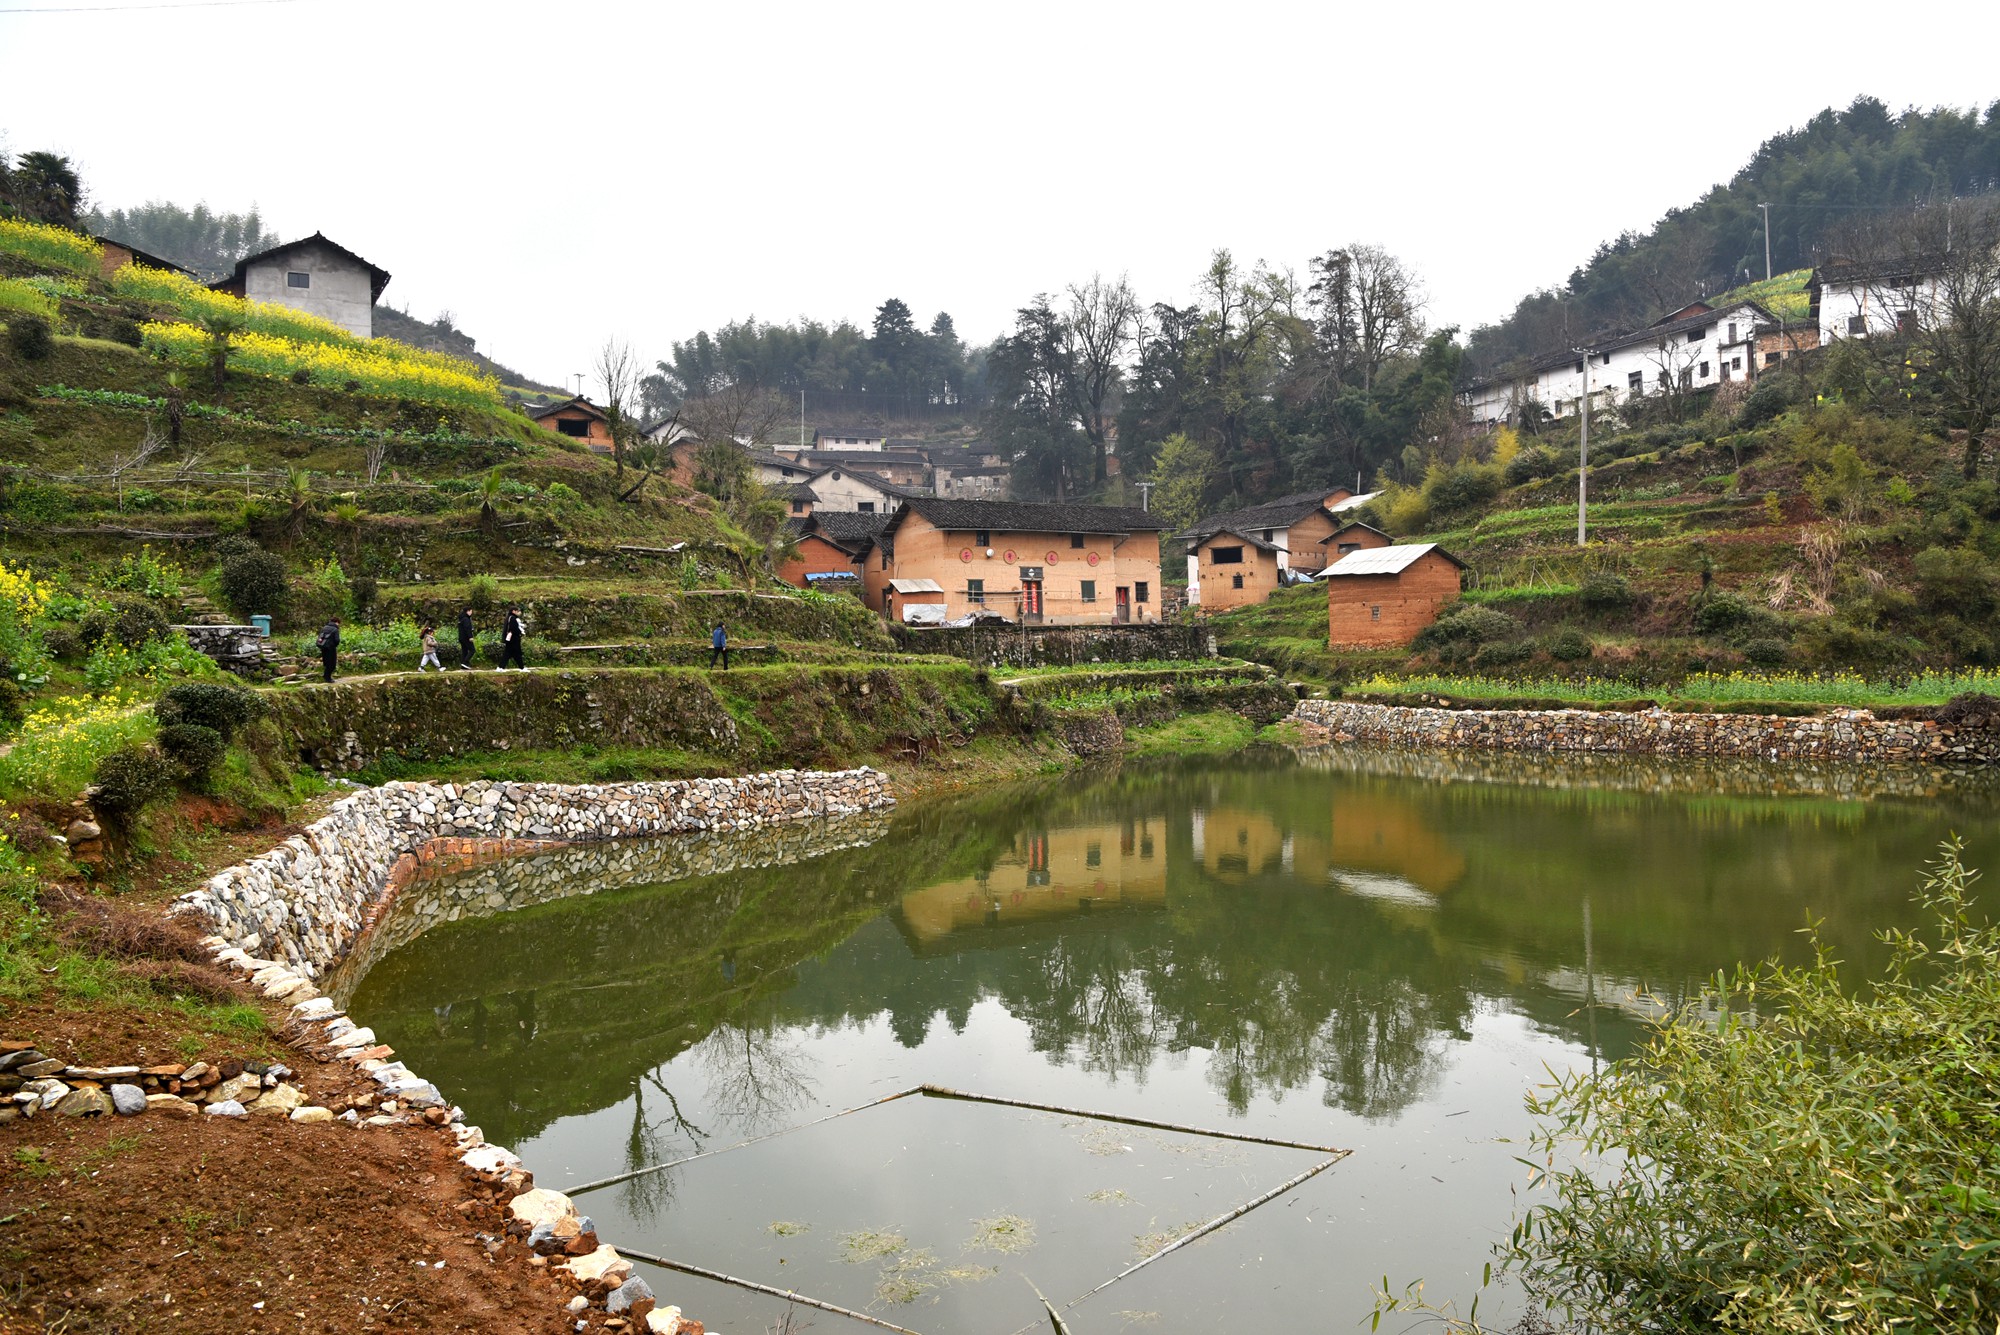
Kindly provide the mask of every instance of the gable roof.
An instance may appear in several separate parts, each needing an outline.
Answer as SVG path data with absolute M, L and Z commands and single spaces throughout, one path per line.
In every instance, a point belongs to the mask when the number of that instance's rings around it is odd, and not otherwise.
M 888 527 L 893 516 L 887 513 L 824 511 L 816 509 L 811 515 L 788 521 L 803 536 L 816 535 L 835 545 L 851 551 L 863 550 Z
M 232 277 L 215 286 L 243 284 L 248 266 L 259 262 L 278 259 L 299 248 L 316 243 L 324 246 L 351 260 L 369 272 L 371 285 L 371 300 L 377 300 L 390 280 L 391 274 L 316 231 L 312 236 L 279 245 L 246 257 L 236 263 Z
M 1920 280 L 1938 275 L 1947 268 L 1945 257 L 1933 254 L 1907 254 L 1884 258 L 1860 259 L 1835 259 L 1814 269 L 1808 280 L 1808 290 L 1823 289 L 1827 285 L 1840 286 L 1895 280 Z
M 1113 507 L 1078 504 L 944 499 L 931 496 L 910 495 L 898 510 L 888 530 L 892 533 L 907 514 L 915 512 L 941 530 L 1035 533 L 1073 533 L 1105 535 L 1163 531 L 1167 526 L 1145 510 L 1131 507 Z
M 1327 495 L 1344 488 L 1331 486 L 1318 490 L 1293 494 L 1257 505 L 1204 518 L 1180 536 L 1196 543 L 1225 527 L 1240 531 L 1246 529 L 1287 528 L 1317 510 L 1325 509 Z M 1345 506 L 1352 497 L 1337 503 Z
M 1253 535 L 1228 528 L 1223 528 L 1209 534 L 1193 545 L 1199 547 L 1224 537 L 1232 538 L 1260 550 L 1275 553 L 1278 549 L 1275 543 L 1266 541 Z
M 1321 545 L 1335 542 L 1344 535 L 1358 529 L 1374 534 L 1385 539 L 1389 539 L 1390 535 L 1371 525 L 1358 521 L 1353 521 L 1343 525 L 1334 532 L 1320 541 Z
M 586 398 L 579 396 L 574 396 L 568 399 L 540 405 L 523 405 L 523 412 L 533 420 L 540 421 L 564 410 L 577 409 L 600 421 L 608 421 L 608 416 Z
M 815 502 L 819 499 L 808 483 L 803 482 L 769 484 L 767 491 L 779 499 L 790 501 L 802 501 Z
M 1399 574 L 1427 554 L 1435 552 L 1463 570 L 1468 568 L 1464 562 L 1433 542 L 1359 550 L 1348 554 L 1321 572 L 1319 578 L 1326 578 L 1368 575 Z
M 135 263 L 192 277 L 193 271 L 182 265 L 143 250 L 131 243 L 104 235 L 96 235 L 92 238 L 104 245 L 115 246 L 130 253 Z

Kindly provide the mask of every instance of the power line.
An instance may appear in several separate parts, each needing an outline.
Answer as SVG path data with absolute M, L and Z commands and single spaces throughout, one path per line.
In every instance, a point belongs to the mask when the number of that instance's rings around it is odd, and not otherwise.
M 115 5 L 0 8 L 0 14 L 70 14 L 247 6 L 301 3 L 301 0 L 182 0 L 178 3 L 119 4 Z

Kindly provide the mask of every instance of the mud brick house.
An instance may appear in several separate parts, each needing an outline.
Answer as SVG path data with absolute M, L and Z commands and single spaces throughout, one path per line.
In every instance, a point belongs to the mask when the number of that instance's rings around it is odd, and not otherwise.
M 607 415 L 584 397 L 574 397 L 567 400 L 547 404 L 523 406 L 524 413 L 541 426 L 578 442 L 597 452 L 609 454 L 613 451 L 613 442 Z
M 1160 536 L 1164 526 L 1155 516 L 1136 508 L 910 497 L 899 508 L 865 559 L 864 587 L 867 604 L 892 621 L 929 622 L 986 613 L 1027 624 L 1080 625 L 1159 620 Z
M 1371 500 L 1373 494 L 1357 495 L 1342 486 L 1285 496 L 1260 505 L 1207 517 L 1176 538 L 1186 548 L 1189 601 L 1212 611 L 1264 600 L 1276 587 L 1311 579 L 1324 564 L 1321 543 L 1346 522 L 1338 516 Z M 1249 572 L 1230 568 L 1232 562 L 1211 560 L 1216 535 L 1228 531 L 1268 550 L 1277 572 L 1275 579 L 1250 581 Z M 1243 598 L 1244 590 L 1255 587 L 1255 597 Z
M 1271 542 L 1224 527 L 1197 544 L 1190 555 L 1190 590 L 1200 589 L 1200 606 L 1211 613 L 1262 602 L 1281 584 L 1285 571 L 1279 563 L 1279 549 Z
M 808 514 L 787 521 L 796 543 L 796 554 L 777 571 L 779 579 L 800 587 L 818 587 L 836 579 L 853 579 L 858 586 L 863 573 L 862 563 L 891 517 L 886 514 L 812 510 Z
M 238 261 L 231 276 L 209 286 L 239 297 L 287 306 L 328 320 L 360 338 L 372 338 L 373 307 L 391 278 L 388 272 L 316 232 L 312 237 L 278 246 Z
M 195 276 L 190 270 L 169 260 L 149 253 L 129 244 L 104 236 L 95 236 L 101 251 L 101 275 L 107 279 L 118 270 L 133 264 L 167 271 L 191 278 Z
M 1321 540 L 1320 567 L 1322 571 L 1353 551 L 1374 549 L 1394 545 L 1394 539 L 1384 532 L 1370 525 L 1356 521 L 1343 525 L 1331 535 Z
M 1459 595 L 1465 563 L 1433 543 L 1386 546 L 1357 550 L 1341 558 L 1323 573 L 1329 596 L 1329 645 L 1334 648 L 1404 646 L 1435 620 L 1440 609 Z

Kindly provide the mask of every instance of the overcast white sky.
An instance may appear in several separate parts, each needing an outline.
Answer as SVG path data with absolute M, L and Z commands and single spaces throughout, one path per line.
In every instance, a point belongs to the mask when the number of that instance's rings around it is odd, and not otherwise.
M 384 299 L 425 318 L 448 308 L 491 356 L 547 381 L 584 369 L 607 334 L 630 338 L 649 360 L 697 330 L 742 316 L 867 320 L 884 297 L 902 296 L 923 320 L 948 309 L 969 342 L 991 338 L 1029 296 L 1099 272 L 1129 272 L 1142 300 L 1184 300 L 1213 247 L 1303 270 L 1309 256 L 1350 240 L 1386 244 L 1424 276 L 1434 320 L 1468 326 L 1501 317 L 1524 292 L 1559 281 L 1597 245 L 1728 178 L 1766 136 L 1868 92 L 1892 106 L 1984 106 L 2000 96 L 1991 3 L 1907 3 L 1896 10 L 1897 49 L 1876 53 L 1850 35 L 1885 30 L 1879 3 L 1667 13 L 1638 3 L 1531 9 L 1511 5 L 1235 3 L 937 5 L 324 0 L 83 12 L 118 0 L 0 0 L 0 132 L 8 149 L 67 152 L 105 208 L 160 198 L 238 210 L 254 202 L 285 237 L 321 230 L 394 274 Z

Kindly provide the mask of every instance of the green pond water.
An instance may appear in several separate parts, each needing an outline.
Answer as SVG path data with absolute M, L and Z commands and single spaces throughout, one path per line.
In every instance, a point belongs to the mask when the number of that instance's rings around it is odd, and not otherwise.
M 1523 1094 L 1547 1073 L 1617 1061 L 1663 1003 L 1694 997 L 1715 970 L 1776 954 L 1800 960 L 1808 913 L 1857 975 L 1885 957 L 1876 932 L 1918 921 L 1908 895 L 1943 837 L 1962 834 L 1972 866 L 2000 867 L 1993 787 L 1977 779 L 1579 757 L 1440 756 L 1329 747 L 1077 773 L 811 828 L 571 851 L 463 872 L 416 888 L 357 961 L 349 1008 L 555 1188 L 701 1156 L 579 1195 L 605 1241 L 822 1299 L 910 1330 L 988 1335 L 1045 1327 L 1035 1288 L 1061 1307 L 1077 1335 L 1140 1329 L 1355 1329 L 1381 1276 L 1467 1299 L 1522 1202 Z M 643 1265 L 658 1294 L 728 1335 L 766 1331 L 785 1301 Z M 1236 1220 L 1108 1283 L 1185 1232 L 1270 1195 Z M 1053 1111 L 919 1095 L 878 1102 L 923 1084 L 1049 1106 Z M 862 1331 L 859 1321 L 800 1308 L 800 1328 Z M 1217 1133 L 1133 1125 L 1083 1114 L 1111 1114 Z

